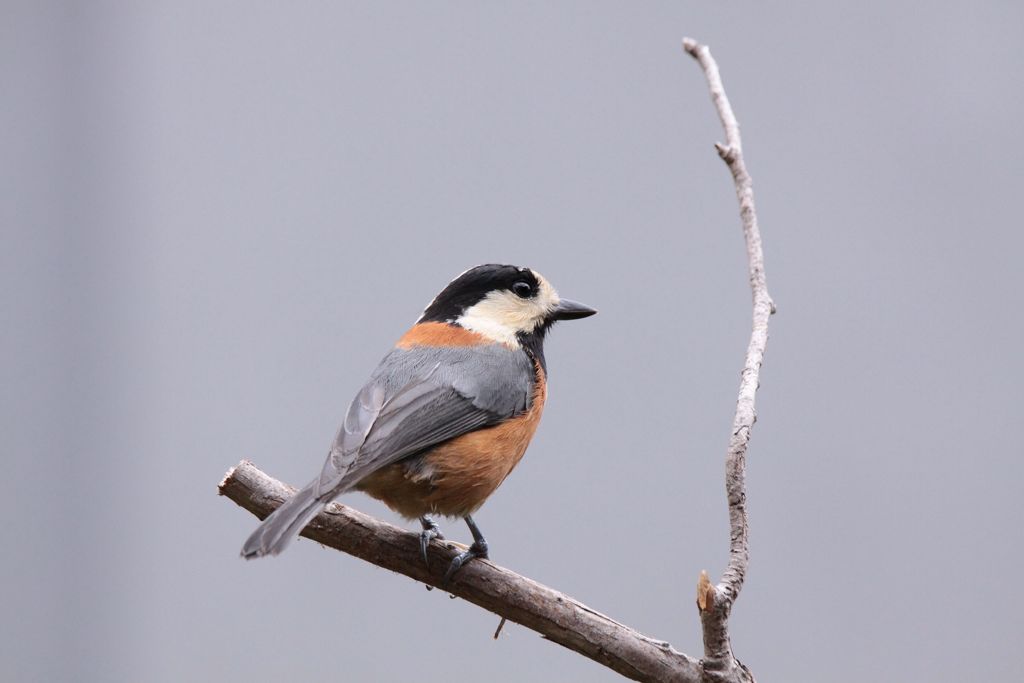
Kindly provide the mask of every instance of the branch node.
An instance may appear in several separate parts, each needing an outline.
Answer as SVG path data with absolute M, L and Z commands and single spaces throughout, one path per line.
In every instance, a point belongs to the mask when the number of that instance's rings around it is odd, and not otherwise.
M 700 612 L 703 613 L 711 609 L 714 604 L 714 599 L 715 589 L 713 585 L 710 581 L 709 576 L 706 570 L 702 570 L 698 579 L 697 594 L 697 604 Z
M 720 157 L 727 163 L 732 164 L 736 159 L 736 152 L 733 147 L 716 142 L 714 146 Z

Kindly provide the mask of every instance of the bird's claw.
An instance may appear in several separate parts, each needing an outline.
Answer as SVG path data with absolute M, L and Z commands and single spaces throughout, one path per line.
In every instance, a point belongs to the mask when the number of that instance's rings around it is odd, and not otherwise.
M 429 544 L 432 539 L 444 540 L 444 536 L 441 532 L 439 527 L 436 522 L 425 517 L 420 519 L 423 529 L 420 535 L 420 544 L 421 554 L 425 564 L 429 567 L 428 550 Z
M 476 558 L 487 559 L 488 555 L 488 550 L 487 543 L 482 538 L 475 542 L 466 550 L 455 557 L 451 562 L 442 580 L 441 585 L 443 589 L 448 586 L 450 580 L 459 569 L 472 559 Z

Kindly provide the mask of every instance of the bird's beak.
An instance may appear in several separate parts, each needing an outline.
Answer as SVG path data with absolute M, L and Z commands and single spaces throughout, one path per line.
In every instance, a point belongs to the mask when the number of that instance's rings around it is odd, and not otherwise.
M 596 310 L 578 302 L 566 299 L 561 299 L 559 303 L 551 313 L 549 317 L 553 320 L 569 320 L 587 317 L 596 314 Z

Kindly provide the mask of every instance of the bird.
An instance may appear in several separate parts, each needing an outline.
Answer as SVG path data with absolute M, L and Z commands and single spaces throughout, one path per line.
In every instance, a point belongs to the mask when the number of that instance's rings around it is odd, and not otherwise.
M 472 517 L 522 458 L 538 426 L 547 397 L 547 370 L 543 340 L 555 322 L 594 316 L 596 309 L 560 296 L 548 281 L 531 268 L 487 263 L 463 271 L 439 293 L 381 361 L 350 404 L 319 475 L 269 515 L 245 542 L 240 555 L 247 559 L 279 554 L 328 503 L 347 491 L 361 491 L 381 501 L 407 520 L 418 519 L 421 525 L 420 551 L 429 568 L 427 551 L 431 540 L 444 538 L 434 517 L 463 518 L 474 541 L 451 561 L 441 584 L 445 585 L 469 560 L 488 557 L 489 545 Z

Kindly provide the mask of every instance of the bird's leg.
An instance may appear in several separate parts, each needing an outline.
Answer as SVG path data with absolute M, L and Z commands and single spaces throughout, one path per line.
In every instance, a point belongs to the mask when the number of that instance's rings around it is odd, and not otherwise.
M 420 535 L 420 543 L 421 553 L 425 563 L 429 567 L 429 563 L 427 551 L 429 544 L 432 539 L 444 539 L 437 522 L 426 516 L 422 516 L 419 520 L 422 526 L 423 530 Z
M 474 521 L 470 515 L 466 515 L 464 519 L 472 535 L 474 540 L 471 546 L 465 551 L 456 556 L 452 561 L 442 581 L 442 586 L 446 586 L 451 577 L 468 561 L 475 558 L 488 558 L 488 544 Z

